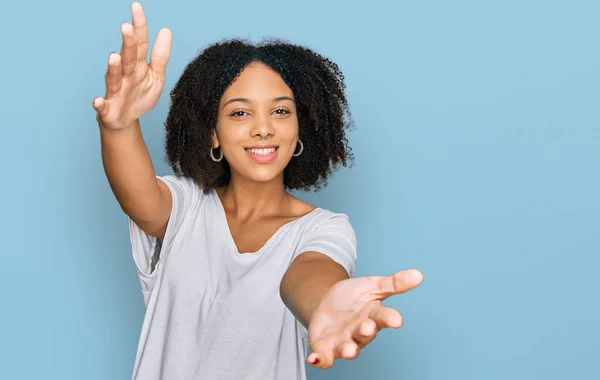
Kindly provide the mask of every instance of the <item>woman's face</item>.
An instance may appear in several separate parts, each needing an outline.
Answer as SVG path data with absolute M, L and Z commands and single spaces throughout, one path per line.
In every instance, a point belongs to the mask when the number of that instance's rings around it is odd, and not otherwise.
M 220 100 L 216 132 L 213 147 L 220 147 L 231 168 L 232 177 L 238 175 L 257 182 L 266 182 L 280 177 L 295 151 L 298 138 L 298 121 L 293 93 L 278 73 L 261 63 L 253 63 L 245 68 L 237 78 L 225 92 Z

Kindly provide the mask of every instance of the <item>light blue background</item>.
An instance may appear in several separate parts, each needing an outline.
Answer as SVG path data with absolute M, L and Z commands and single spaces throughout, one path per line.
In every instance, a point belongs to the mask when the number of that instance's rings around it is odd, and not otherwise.
M 159 27 L 170 26 L 175 36 L 165 93 L 154 111 L 142 118 L 145 137 L 159 174 L 170 173 L 163 161 L 163 134 L 169 92 L 188 61 L 204 46 L 221 38 L 279 36 L 311 47 L 338 62 L 346 77 L 349 97 L 357 126 L 350 139 L 357 159 L 354 168 L 341 170 L 323 193 L 303 195 L 318 205 L 350 214 L 359 239 L 358 275 L 385 274 L 415 266 L 425 273 L 425 283 L 415 291 L 386 302 L 404 312 L 404 328 L 385 331 L 354 361 L 339 361 L 331 371 L 309 370 L 309 379 L 491 380 L 496 379 L 600 379 L 600 275 L 600 200 L 600 117 L 599 1 L 385 1 L 222 2 L 217 1 L 145 1 L 152 41 Z M 0 21 L 2 90 L 0 97 L 2 233 L 0 271 L 0 379 L 129 379 L 144 311 L 129 244 L 126 220 L 111 193 L 101 166 L 98 132 L 91 103 L 94 96 L 104 94 L 103 77 L 109 52 L 120 48 L 119 24 L 130 18 L 129 0 L 24 2 L 3 0 Z

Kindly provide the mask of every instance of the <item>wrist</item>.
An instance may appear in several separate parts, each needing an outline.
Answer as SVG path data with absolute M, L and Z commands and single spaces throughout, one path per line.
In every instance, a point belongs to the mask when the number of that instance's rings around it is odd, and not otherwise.
M 117 134 L 126 131 L 130 131 L 136 128 L 136 127 L 140 127 L 140 122 L 138 118 L 134 120 L 120 125 L 116 128 L 114 127 L 110 127 L 105 123 L 101 120 L 99 116 L 97 116 L 96 119 L 99 128 L 101 132 L 112 133 Z

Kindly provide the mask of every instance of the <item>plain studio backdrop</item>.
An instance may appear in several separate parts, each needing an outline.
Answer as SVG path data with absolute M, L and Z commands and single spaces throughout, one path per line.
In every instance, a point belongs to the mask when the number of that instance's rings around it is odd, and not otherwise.
M 152 44 L 159 27 L 170 27 L 175 35 L 165 90 L 156 108 L 142 119 L 144 135 L 159 175 L 172 173 L 164 162 L 164 123 L 169 105 L 168 94 L 188 62 L 206 45 L 230 36 L 257 40 L 275 36 L 310 47 L 337 62 L 345 74 L 348 95 L 356 126 L 349 138 L 356 158 L 354 168 L 342 168 L 321 193 L 299 193 L 306 200 L 350 216 L 359 240 L 357 275 L 388 274 L 413 266 L 424 271 L 425 281 L 417 290 L 385 301 L 402 312 L 406 322 L 400 330 L 386 330 L 353 361 L 338 361 L 332 370 L 308 369 L 309 379 L 493 380 L 497 379 L 600 380 L 600 275 L 600 178 L 598 164 L 600 157 L 600 3 L 596 1 L 324 1 L 272 2 L 157 0 L 145 2 Z M 101 164 L 99 136 L 91 101 L 104 93 L 103 80 L 109 52 L 120 50 L 120 23 L 130 19 L 130 0 L 2 2 L 0 21 L 2 91 L 0 95 L 1 209 L 0 288 L 3 292 L 0 319 L 0 379 L 130 379 L 144 311 L 143 301 L 131 254 L 126 219 L 112 195 Z

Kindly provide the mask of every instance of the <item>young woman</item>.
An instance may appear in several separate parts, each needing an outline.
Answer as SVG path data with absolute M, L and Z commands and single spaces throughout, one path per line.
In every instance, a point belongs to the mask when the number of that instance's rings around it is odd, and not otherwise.
M 147 309 L 134 368 L 133 379 L 306 379 L 304 362 L 320 368 L 330 368 L 337 358 L 354 359 L 382 328 L 401 326 L 400 312 L 381 305 L 384 298 L 415 288 L 423 279 L 419 270 L 400 271 L 391 276 L 353 278 L 357 239 L 346 215 L 311 206 L 286 191 L 322 187 L 333 170 L 351 159 L 345 133 L 350 121 L 342 75 L 335 64 L 309 49 L 277 41 L 256 46 L 236 39 L 211 45 L 189 64 L 171 94 L 171 106 L 166 123 L 166 156 L 176 174 L 157 178 L 140 130 L 139 117 L 154 107 L 163 89 L 172 36 L 168 29 L 160 29 L 147 64 L 148 41 L 145 15 L 140 3 L 132 3 L 132 24 L 122 24 L 123 43 L 120 54 L 112 53 L 109 57 L 105 96 L 93 99 L 101 134 L 102 156 L 107 177 L 118 202 L 129 218 L 133 254 Z M 313 352 L 306 358 L 309 344 Z

